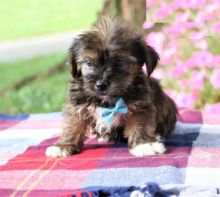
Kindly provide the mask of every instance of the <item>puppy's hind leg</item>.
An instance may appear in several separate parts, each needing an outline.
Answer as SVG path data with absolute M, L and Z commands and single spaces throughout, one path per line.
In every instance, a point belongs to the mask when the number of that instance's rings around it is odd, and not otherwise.
M 47 156 L 54 157 L 63 157 L 74 154 L 78 153 L 82 150 L 86 136 L 86 131 L 87 127 L 86 120 L 80 117 L 76 110 L 75 110 L 73 106 L 68 106 L 64 112 L 64 116 L 65 116 L 64 120 L 64 124 L 63 131 L 61 138 L 52 146 L 48 147 L 45 153 Z

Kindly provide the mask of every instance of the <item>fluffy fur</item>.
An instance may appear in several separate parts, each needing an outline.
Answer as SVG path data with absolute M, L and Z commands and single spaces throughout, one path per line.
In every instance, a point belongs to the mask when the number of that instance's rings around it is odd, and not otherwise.
M 159 61 L 159 56 L 156 51 L 145 43 L 143 36 L 140 32 L 122 23 L 115 19 L 105 18 L 89 31 L 85 32 L 74 40 L 69 50 L 70 57 L 69 64 L 71 69 L 72 79 L 69 91 L 68 103 L 64 111 L 64 124 L 62 136 L 54 146 L 48 148 L 46 152 L 47 156 L 65 156 L 77 153 L 82 150 L 89 130 L 93 131 L 101 141 L 118 140 L 127 140 L 130 153 L 136 156 L 143 156 L 155 154 L 160 154 L 165 152 L 165 148 L 160 139 L 167 137 L 175 127 L 177 109 L 174 103 L 163 91 L 158 81 L 150 76 Z M 130 112 L 125 115 L 117 115 L 110 126 L 106 126 L 101 119 L 98 112 L 99 107 L 113 107 L 117 98 L 123 98 Z M 147 75 L 143 72 L 142 67 L 146 63 Z M 97 85 L 102 84 L 101 88 Z

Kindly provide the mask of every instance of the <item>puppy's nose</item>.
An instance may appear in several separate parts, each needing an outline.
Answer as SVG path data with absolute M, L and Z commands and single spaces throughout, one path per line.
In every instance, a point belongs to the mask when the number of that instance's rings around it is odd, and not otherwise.
M 95 86 L 97 90 L 102 91 L 106 90 L 108 85 L 108 83 L 104 81 L 100 80 L 99 80 L 96 82 L 96 86 Z

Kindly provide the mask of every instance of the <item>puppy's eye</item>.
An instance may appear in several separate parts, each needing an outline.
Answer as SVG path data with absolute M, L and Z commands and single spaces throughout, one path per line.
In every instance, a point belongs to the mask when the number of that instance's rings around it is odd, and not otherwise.
M 95 66 L 94 63 L 89 60 L 86 60 L 85 63 L 88 67 L 92 67 Z
M 114 64 L 116 66 L 120 67 L 124 65 L 124 62 L 121 60 L 116 60 Z

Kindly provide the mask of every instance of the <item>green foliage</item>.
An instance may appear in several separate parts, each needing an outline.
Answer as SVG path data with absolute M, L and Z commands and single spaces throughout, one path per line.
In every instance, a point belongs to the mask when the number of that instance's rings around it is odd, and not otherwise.
M 66 72 L 61 73 L 57 74 L 41 81 L 37 81 L 32 84 L 21 89 L 17 91 L 8 93 L 4 96 L 0 111 L 4 113 L 14 114 L 19 113 L 36 113 L 56 111 L 61 111 L 65 103 L 66 94 L 67 90 L 68 82 L 68 76 Z
M 103 0 L 93 0 L 89 1 L 85 0 L 29 0 L 16 0 L 10 1 L 0 0 L 0 11 L 1 15 L 0 20 L 1 27 L 0 34 L 0 41 L 10 40 L 30 37 L 62 32 L 70 31 L 87 28 L 96 21 L 97 16 L 97 12 L 101 10 L 103 4 Z M 40 73 L 44 72 L 62 62 L 65 58 L 65 54 L 53 54 L 51 55 L 38 57 L 31 59 L 8 63 L 0 63 L 0 96 L 0 113 L 7 113 L 11 114 L 22 113 L 33 113 L 59 111 L 61 110 L 66 102 L 66 96 L 69 79 L 69 72 L 68 68 L 49 77 L 41 77 L 38 79 L 29 83 L 21 88 L 16 90 L 12 88 L 16 83 L 30 76 L 36 75 L 40 76 Z
M 54 66 L 63 60 L 65 56 L 64 54 L 52 54 L 54 55 L 36 57 L 32 59 L 26 60 L 22 60 L 14 62 L 4 63 L 0 63 L 0 79 L 5 83 L 0 83 L 0 91 L 1 93 L 4 89 L 5 90 L 11 86 L 16 82 L 24 78 L 48 69 Z
M 92 1 L 84 0 L 29 0 L 31 1 L 23 0 L 0 0 L 0 11 L 1 15 L 0 20 L 1 27 L 0 34 L 0 40 L 7 40 L 21 38 L 25 38 L 34 36 L 47 34 L 74 30 L 89 27 L 96 19 L 97 13 L 102 7 L 103 0 L 90 0 Z
M 207 39 L 209 46 L 209 50 L 215 54 L 220 54 L 220 41 L 219 36 L 213 35 L 215 36 L 209 36 Z
M 40 78 L 40 79 L 30 83 L 26 86 L 22 87 L 21 89 L 7 92 L 4 96 L 1 96 L 0 105 L 0 113 L 16 114 L 17 113 L 37 113 L 44 112 L 61 111 L 66 101 L 66 94 L 68 86 L 69 78 L 69 71 L 67 67 L 64 71 L 45 78 Z M 0 69 L 5 72 L 0 72 L 0 76 L 1 80 L 4 76 L 4 81 L 7 81 L 7 85 L 12 84 L 19 79 L 20 79 L 31 74 L 39 74 L 41 71 L 54 66 L 65 58 L 63 54 L 56 54 L 45 57 L 40 57 L 29 60 L 21 61 L 14 64 L 10 63 L 2 65 L 0 63 Z M 1 82 L 1 90 L 4 88 Z M 1 69 L 2 66 L 5 69 Z M 15 69 L 11 69 L 12 66 Z M 9 79 L 6 78 L 10 76 Z M 10 75 L 10 71 L 12 74 Z

